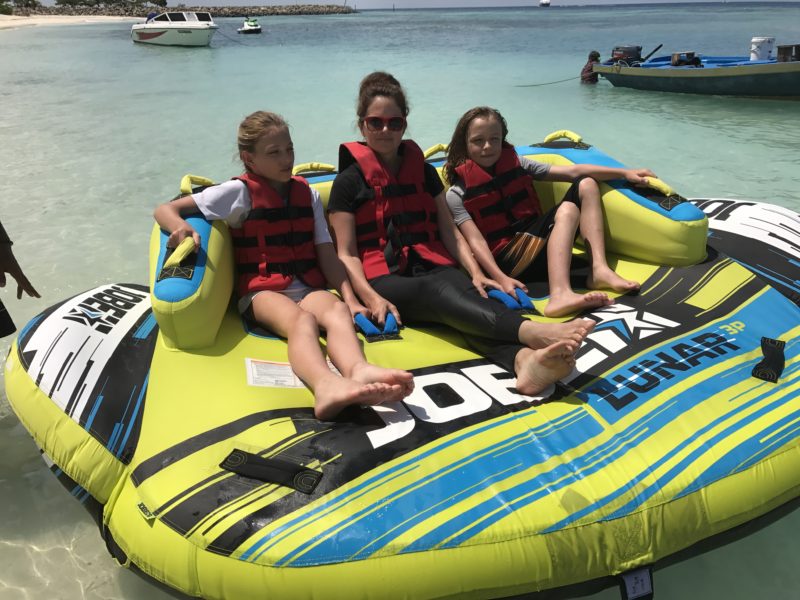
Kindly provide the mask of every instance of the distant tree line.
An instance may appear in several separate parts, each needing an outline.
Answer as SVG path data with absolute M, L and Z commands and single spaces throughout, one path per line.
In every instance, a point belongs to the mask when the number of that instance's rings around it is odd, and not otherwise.
M 167 0 L 76 0 L 55 0 L 56 6 L 73 7 L 122 7 L 131 8 L 140 7 L 148 4 L 163 7 L 167 7 Z M 17 2 L 34 2 L 39 5 L 37 0 L 14 0 Z
M 167 0 L 55 0 L 55 5 L 65 7 L 121 7 L 133 9 L 147 5 L 152 5 L 163 7 L 167 7 Z M 42 3 L 38 0 L 0 0 L 0 14 L 10 15 L 15 12 L 19 14 L 24 14 L 30 11 L 42 8 Z
M 0 0 L 0 14 L 11 15 L 15 9 L 25 11 L 36 9 L 41 7 L 41 3 L 37 0 L 10 0 L 10 2 Z
M 85 15 L 130 16 L 143 17 L 155 7 L 166 8 L 168 0 L 55 0 L 55 6 L 43 6 L 39 0 L 0 0 L 0 14 L 11 14 L 28 16 L 32 14 L 59 15 L 68 15 L 72 14 Z M 212 11 L 216 16 L 225 17 L 243 16 L 296 15 L 348 14 L 357 12 L 345 2 L 341 5 L 327 4 L 301 4 L 296 1 L 292 4 L 249 6 L 204 7 L 202 10 Z M 177 5 L 176 10 L 186 9 L 182 3 Z

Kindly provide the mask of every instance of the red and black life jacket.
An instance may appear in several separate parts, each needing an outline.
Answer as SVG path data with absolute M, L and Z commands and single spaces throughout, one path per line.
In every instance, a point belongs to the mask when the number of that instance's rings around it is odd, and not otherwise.
M 268 290 L 277 291 L 286 289 L 296 276 L 311 287 L 324 288 L 326 281 L 318 265 L 314 239 L 314 220 L 311 189 L 302 177 L 292 177 L 289 186 L 289 200 L 286 204 L 265 178 L 251 173 L 246 173 L 236 179 L 243 181 L 248 189 L 252 204 L 251 210 L 240 228 L 231 228 L 237 270 L 239 274 L 238 291 L 241 296 L 256 291 Z
M 403 161 L 397 177 L 391 174 L 368 146 L 358 141 L 340 145 L 339 162 L 340 172 L 356 161 L 370 190 L 369 194 L 355 212 L 357 247 L 366 278 L 370 280 L 381 275 L 404 272 L 408 262 L 409 249 L 413 249 L 420 258 L 435 265 L 456 265 L 442 242 L 438 230 L 437 211 L 434 199 L 425 188 L 425 163 L 422 151 L 413 141 L 403 140 L 402 145 Z
M 475 162 L 469 159 L 455 170 L 465 183 L 464 205 L 478 228 L 484 236 L 493 254 L 497 255 L 511 239 L 517 230 L 515 224 L 541 214 L 541 206 L 533 185 L 532 178 L 521 166 L 516 152 L 512 145 L 504 144 L 500 157 L 495 166 L 494 175 L 490 174 Z

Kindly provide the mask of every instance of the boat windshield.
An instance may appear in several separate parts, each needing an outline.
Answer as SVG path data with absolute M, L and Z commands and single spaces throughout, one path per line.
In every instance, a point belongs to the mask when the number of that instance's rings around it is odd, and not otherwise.
M 212 22 L 213 20 L 211 14 L 207 12 L 199 12 L 201 13 L 196 13 L 196 16 L 198 21 L 207 22 Z
M 177 12 L 171 12 L 167 13 L 170 21 L 175 22 L 184 22 L 188 20 L 185 13 Z

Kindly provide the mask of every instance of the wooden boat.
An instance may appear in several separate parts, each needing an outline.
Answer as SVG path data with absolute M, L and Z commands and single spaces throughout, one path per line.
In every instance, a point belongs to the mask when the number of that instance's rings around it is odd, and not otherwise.
M 754 60 L 752 56 L 705 56 L 691 51 L 675 53 L 646 60 L 636 60 L 636 56 L 627 56 L 628 60 L 624 60 L 617 56 L 594 66 L 593 70 L 609 81 L 613 86 L 653 91 L 762 97 L 789 98 L 800 98 L 800 45 L 779 47 L 792 48 L 792 52 L 780 53 L 775 57 Z

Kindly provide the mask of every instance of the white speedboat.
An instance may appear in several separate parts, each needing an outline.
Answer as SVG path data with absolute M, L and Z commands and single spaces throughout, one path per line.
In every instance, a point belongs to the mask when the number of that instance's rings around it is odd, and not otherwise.
M 214 22 L 210 13 L 206 12 L 166 12 L 148 18 L 146 22 L 134 24 L 131 30 L 131 37 L 134 42 L 162 45 L 179 46 L 208 46 L 215 31 L 218 27 Z
M 549 7 L 551 3 L 550 0 L 540 0 L 539 3 L 539 7 Z
M 241 34 L 260 34 L 262 31 L 262 29 L 256 18 L 246 17 L 243 23 L 242 27 L 238 28 L 237 32 Z

